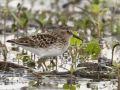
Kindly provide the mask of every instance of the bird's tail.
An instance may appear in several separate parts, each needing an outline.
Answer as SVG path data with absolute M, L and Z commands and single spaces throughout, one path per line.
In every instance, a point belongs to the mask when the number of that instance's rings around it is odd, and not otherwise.
M 8 40 L 5 42 L 15 43 L 15 41 L 13 40 Z

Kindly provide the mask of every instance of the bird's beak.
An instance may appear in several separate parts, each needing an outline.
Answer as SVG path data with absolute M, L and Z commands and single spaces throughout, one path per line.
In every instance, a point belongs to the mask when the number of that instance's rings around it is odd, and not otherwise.
M 73 37 L 78 39 L 82 41 L 84 41 L 82 39 L 74 34 L 73 33 Z

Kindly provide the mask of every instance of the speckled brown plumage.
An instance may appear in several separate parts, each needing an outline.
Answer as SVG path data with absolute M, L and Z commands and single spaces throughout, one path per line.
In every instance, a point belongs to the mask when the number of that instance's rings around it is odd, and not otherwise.
M 73 31 L 71 27 L 64 26 L 60 26 L 59 29 L 60 30 L 55 30 L 45 33 L 40 33 L 36 35 L 33 35 L 24 37 L 17 39 L 9 40 L 6 42 L 14 43 L 23 48 L 32 52 L 33 50 L 33 54 L 35 52 L 37 54 L 43 56 L 53 56 L 55 52 L 55 55 L 61 54 L 67 50 L 69 43 L 70 38 L 73 36 Z M 46 54 L 43 54 L 44 53 Z
M 36 48 L 46 48 L 56 42 L 57 38 L 55 38 L 55 37 L 48 34 L 38 34 L 36 35 L 23 37 L 18 39 L 9 40 L 6 42 L 11 42 L 17 44 L 26 46 Z

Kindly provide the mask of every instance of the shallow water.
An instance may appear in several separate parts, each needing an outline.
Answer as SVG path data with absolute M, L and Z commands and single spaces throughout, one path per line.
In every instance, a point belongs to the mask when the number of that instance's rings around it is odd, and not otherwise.
M 63 90 L 62 87 L 64 83 L 67 83 L 67 81 L 69 78 L 69 74 L 63 75 L 42 75 L 41 82 L 42 80 L 42 85 L 41 85 L 38 87 L 31 87 L 28 85 L 29 81 L 34 80 L 36 81 L 36 77 L 27 71 L 28 70 L 22 69 L 14 69 L 13 71 L 7 72 L 0 71 L 0 90 L 41 90 L 45 89 L 52 90 Z M 76 77 L 75 83 L 77 84 L 81 84 L 80 88 L 77 88 L 77 90 L 91 90 L 92 87 L 98 87 L 98 90 L 112 90 L 112 89 L 117 87 L 117 79 L 112 79 L 108 81 L 92 82 L 91 83 L 92 79 L 86 78 Z M 49 10 L 49 9 L 54 11 L 54 9 L 50 7 L 50 3 L 53 2 L 55 1 L 53 0 L 47 0 L 47 4 L 46 2 L 45 4 L 46 0 L 43 1 L 44 5 L 42 5 L 40 6 L 38 2 L 40 1 L 38 0 L 33 8 L 33 12 L 35 10 Z M 10 51 L 11 45 L 10 43 L 6 43 L 7 47 L 10 52 L 8 52 L 7 59 L 8 59 L 7 61 L 16 63 L 17 64 L 18 64 L 18 60 L 16 58 L 17 53 L 21 53 L 20 52 L 12 51 Z M 71 61 L 64 63 L 65 61 L 65 57 L 63 57 L 62 55 L 56 58 L 58 58 L 58 66 L 62 64 L 64 64 L 63 67 L 69 70 L 72 64 Z M 111 59 L 111 48 L 110 50 L 105 48 L 103 51 L 103 55 L 107 56 L 107 58 Z M 14 8 L 18 5 L 16 3 L 21 2 L 21 0 L 20 0 L 14 0 L 8 5 L 11 6 Z M 15 36 L 8 33 L 7 34 L 6 40 L 15 38 L 13 37 Z M 28 3 L 28 0 L 25 0 L 24 6 L 28 7 L 28 8 L 32 7 L 30 5 L 30 3 Z M 57 68 L 59 72 L 68 71 L 62 68 L 57 67 Z M 35 68 L 32 69 L 36 71 L 37 72 L 42 72 L 42 68 L 33 69 Z M 31 31 L 27 33 L 29 33 L 30 34 L 34 32 L 35 32 L 35 28 L 31 28 Z M 4 41 L 3 35 L 0 35 L 0 39 L 3 43 Z M 64 3 L 66 3 L 66 0 L 63 0 L 60 2 L 60 6 Z M 23 63 L 21 59 L 19 62 L 20 65 L 23 65 Z M 1 54 L 0 56 L 0 60 L 3 60 L 3 56 Z M 116 60 L 116 56 L 119 56 L 119 52 L 117 55 L 115 52 L 115 56 L 116 55 L 114 59 Z M 11 24 L 11 22 L 7 22 L 7 25 L 10 26 Z M 90 86 L 88 88 L 87 85 L 89 82 L 90 84 Z M 50 62 L 48 61 L 46 63 L 48 66 Z M 89 61 L 93 62 L 97 62 L 96 60 L 92 61 L 92 60 Z M 21 32 L 23 31 L 19 30 L 20 33 L 23 33 Z M 38 58 L 37 56 L 35 60 L 39 59 Z M 61 57 L 64 60 L 63 62 L 61 59 Z M 28 52 L 29 55 L 32 53 Z M 4 3 L 4 2 L 5 1 L 1 2 Z M 22 50 L 21 47 L 20 50 Z M 66 61 L 68 59 L 67 57 Z M 105 53 L 108 52 L 110 53 Z M 57 86 L 55 85 L 58 84 Z M 79 63 L 78 61 L 77 63 Z M 46 84 L 43 84 L 44 83 Z

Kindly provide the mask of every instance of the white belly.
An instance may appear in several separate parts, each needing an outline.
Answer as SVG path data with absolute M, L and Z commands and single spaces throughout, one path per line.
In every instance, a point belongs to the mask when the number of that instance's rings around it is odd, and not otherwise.
M 26 50 L 27 50 L 31 52 L 40 56 L 41 57 L 46 56 L 50 57 L 48 56 L 55 56 L 60 55 L 66 51 L 68 47 L 67 46 L 63 48 L 65 49 L 52 48 L 50 49 L 36 48 L 28 47 L 20 45 L 17 45 L 25 49 Z

